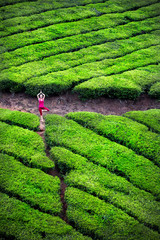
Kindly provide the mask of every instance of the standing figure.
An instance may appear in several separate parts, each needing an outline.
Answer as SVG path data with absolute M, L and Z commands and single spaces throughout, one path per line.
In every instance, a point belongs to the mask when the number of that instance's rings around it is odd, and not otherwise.
M 37 94 L 38 102 L 39 100 L 39 105 L 40 119 L 42 121 L 44 121 L 42 113 L 42 111 L 49 111 L 49 109 L 45 107 L 44 106 L 44 102 L 45 96 L 44 92 L 43 94 L 41 90 L 40 93 Z

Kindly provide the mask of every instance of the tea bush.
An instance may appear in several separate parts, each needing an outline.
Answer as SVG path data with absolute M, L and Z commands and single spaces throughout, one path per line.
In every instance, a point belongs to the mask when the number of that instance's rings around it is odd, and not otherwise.
M 0 108 L 0 121 L 6 122 L 6 123 L 15 125 L 32 130 L 37 131 L 39 128 L 39 117 L 36 115 L 30 113 L 17 111 L 12 111 L 8 109 L 4 109 Z
M 158 133 L 160 133 L 160 123 L 159 125 L 160 119 L 160 109 L 148 109 L 150 110 L 142 111 L 134 111 L 126 112 L 126 113 L 122 115 L 129 118 L 130 118 L 147 126 L 149 129 Z
M 92 163 L 86 160 L 87 159 L 64 148 L 58 147 L 53 147 L 51 150 L 51 157 L 55 160 L 56 164 L 62 173 L 65 174 L 65 181 L 67 185 L 72 187 L 76 187 L 83 190 L 108 202 L 121 209 L 125 212 L 132 216 L 133 216 L 141 222 L 146 223 L 153 227 L 153 228 L 158 229 L 160 219 L 158 213 L 160 207 L 159 203 L 155 201 L 156 199 L 151 194 L 139 189 L 134 186 L 124 178 L 110 172 L 105 168 Z
M 75 188 L 68 188 L 66 192 L 66 200 L 68 205 L 67 214 L 69 220 L 75 227 L 80 229 L 82 233 L 90 235 L 93 239 L 126 239 L 124 238 L 131 239 L 148 239 L 146 238 L 152 239 L 159 238 L 159 234 L 151 230 L 128 215 L 121 210 L 115 207 L 111 204 L 99 199 L 96 197 Z
M 61 207 L 60 197 L 59 192 L 60 194 L 60 179 L 57 177 L 50 176 L 38 169 L 32 169 L 25 166 L 21 163 L 12 157 L 4 154 L 0 154 L 0 171 L 1 175 L 0 188 L 5 192 L 11 195 L 11 196 L 15 196 L 28 203 L 32 206 L 40 209 L 45 212 L 47 212 L 58 215 L 60 214 L 62 206 Z
M 29 166 L 38 168 L 43 169 L 45 172 L 49 169 L 54 168 L 54 162 L 52 161 L 47 157 L 46 158 L 44 142 L 41 137 L 36 133 L 27 129 L 24 129 L 20 127 L 16 126 L 12 126 L 7 124 L 3 122 L 0 122 L 0 152 L 7 153 L 5 154 L 11 155 L 23 162 L 25 164 Z
M 151 181 L 155 186 L 155 181 L 158 189 L 159 183 L 159 168 L 150 161 L 142 156 L 137 155 L 131 150 L 126 147 L 122 146 L 94 133 L 94 132 L 81 126 L 77 123 L 71 120 L 68 120 L 63 117 L 56 115 L 47 115 L 46 118 L 46 127 L 45 136 L 47 144 L 51 147 L 56 145 L 58 146 L 62 146 L 71 150 L 75 153 L 77 153 L 85 157 L 92 162 L 107 168 L 112 172 L 117 173 L 118 175 L 126 177 L 130 182 L 143 189 L 148 189 L 147 185 L 151 185 Z
M 155 84 L 151 86 L 149 93 L 149 95 L 155 98 L 160 99 L 160 82 L 159 82 L 155 83 Z
M 83 240 L 87 240 L 92 239 L 83 235 L 76 231 L 70 226 L 64 222 L 61 218 L 57 216 L 53 216 L 39 211 L 32 208 L 27 204 L 13 197 L 10 197 L 4 193 L 0 193 L 0 231 L 1 237 L 13 239 L 23 240 L 34 239 L 38 240 L 47 239 L 61 240 L 69 239 L 73 240 L 76 239 Z
M 137 153 L 146 157 L 152 160 L 153 162 L 158 163 L 160 160 L 159 151 L 160 153 L 160 136 L 155 133 L 150 132 L 147 127 L 141 124 L 124 117 L 111 115 L 105 116 L 101 114 L 96 113 L 82 112 L 76 112 L 74 113 L 70 113 L 66 115 L 66 117 L 75 121 L 79 123 L 83 126 L 88 128 L 105 137 L 111 140 L 126 146 L 133 150 Z

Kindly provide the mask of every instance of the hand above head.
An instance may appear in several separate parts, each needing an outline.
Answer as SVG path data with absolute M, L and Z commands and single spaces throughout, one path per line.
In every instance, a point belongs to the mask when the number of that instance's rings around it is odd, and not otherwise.
M 40 98 L 44 99 L 45 97 L 45 95 L 41 90 L 40 93 L 37 94 L 37 98 L 39 99 Z

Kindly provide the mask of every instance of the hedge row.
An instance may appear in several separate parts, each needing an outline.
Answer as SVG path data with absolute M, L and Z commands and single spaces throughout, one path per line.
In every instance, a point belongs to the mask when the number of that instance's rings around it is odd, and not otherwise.
M 8 67 L 13 60 L 14 65 L 19 65 L 27 62 L 36 60 L 41 59 L 45 57 L 62 53 L 76 51 L 80 49 L 94 45 L 100 44 L 108 42 L 112 42 L 119 39 L 123 39 L 127 38 L 132 37 L 138 34 L 147 33 L 159 29 L 159 16 L 154 18 L 150 18 L 139 22 L 132 22 L 125 25 L 115 27 L 114 29 L 106 29 L 90 32 L 92 33 L 81 34 L 73 36 L 55 40 L 56 41 L 50 41 L 32 45 L 17 49 L 14 51 L 1 54 L 0 58 L 1 62 L 4 61 L 1 65 L 1 69 Z
M 123 75 L 119 76 L 119 73 L 122 73 L 126 71 L 135 69 L 139 67 L 142 67 L 146 65 L 154 64 L 158 64 L 159 58 L 155 51 L 159 51 L 159 46 L 154 46 L 147 49 L 143 49 L 136 52 L 134 52 L 127 56 L 121 58 L 117 58 L 114 63 L 114 65 L 106 67 L 103 71 L 98 69 L 97 74 L 92 74 L 92 77 L 88 72 L 88 80 L 91 76 L 91 79 L 80 84 L 74 88 L 74 92 L 78 93 L 82 99 L 96 98 L 103 95 L 113 97 L 124 99 L 128 98 L 133 99 L 137 98 L 143 91 L 143 88 L 135 82 L 129 72 L 128 76 Z M 142 81 L 145 81 L 145 77 L 144 75 Z M 155 80 L 158 81 L 158 75 Z M 152 75 L 150 78 L 152 79 Z M 111 75 L 113 76 L 106 76 Z M 147 85 L 147 79 L 146 83 Z
M 6 36 L 8 35 L 17 33 L 36 29 L 40 27 L 45 27 L 49 25 L 65 22 L 73 21 L 77 21 L 82 19 L 91 17 L 95 16 L 99 16 L 106 13 L 111 12 L 112 8 L 106 8 L 106 3 L 100 3 L 92 5 L 90 4 L 86 6 L 80 6 L 71 8 L 61 9 L 45 12 L 39 14 L 33 15 L 26 17 L 17 17 L 13 19 L 8 19 L 1 22 L 2 26 L 0 34 L 0 36 Z M 159 4 L 157 3 L 152 5 L 138 9 L 138 11 L 130 11 L 126 13 L 122 13 L 120 16 L 120 19 L 122 16 L 129 20 L 141 20 L 147 18 L 145 17 L 150 17 L 157 16 L 157 9 L 159 8 Z M 129 10 L 129 5 L 125 5 L 122 11 Z M 114 14 L 110 15 L 109 14 L 110 18 L 114 17 Z M 131 4 L 131 10 L 134 6 L 134 4 Z
M 0 121 L 6 122 L 6 123 L 15 125 L 32 130 L 37 131 L 39 128 L 39 117 L 36 115 L 29 113 L 17 111 L 12 111 L 8 109 L 4 109 L 0 108 Z
M 149 34 L 145 34 L 130 38 L 131 39 L 120 40 L 113 43 L 109 42 L 103 44 L 82 49 L 76 52 L 70 53 L 66 53 L 54 56 L 48 57 L 41 61 L 36 61 L 27 63 L 20 66 L 9 68 L 11 69 L 4 69 L 0 74 L 1 81 L 0 79 L 1 84 L 0 86 L 1 90 L 12 89 L 13 85 L 12 82 L 18 82 L 22 83 L 35 76 L 40 76 L 48 73 L 52 71 L 60 71 L 83 64 L 95 61 L 99 61 L 106 58 L 114 58 L 121 57 L 127 54 L 139 49 L 148 47 L 155 44 L 159 43 L 159 35 L 160 31 L 156 30 L 158 31 L 153 31 Z M 139 78 L 134 75 L 134 82 L 136 78 L 136 83 L 141 84 L 141 87 L 145 88 L 146 84 L 150 86 L 153 83 L 159 78 L 159 74 L 157 72 L 159 71 L 158 66 L 152 64 L 152 72 L 154 68 L 156 72 L 149 75 L 148 71 L 143 71 Z M 141 81 L 143 76 L 145 76 L 145 80 L 143 82 L 143 87 Z M 13 66 L 15 61 L 12 61 Z M 8 82 L 8 85 L 5 83 Z
M 160 109 L 149 109 L 151 110 L 141 111 L 134 111 L 128 112 L 122 115 L 128 118 L 132 118 L 131 119 L 143 124 L 146 125 L 149 129 L 158 133 L 160 133 L 160 123 L 159 125 L 160 119 Z
M 12 50 L 23 47 L 27 45 L 36 44 L 34 43 L 39 43 L 65 37 L 74 35 L 83 34 L 88 32 L 100 30 L 101 29 L 112 28 L 118 25 L 122 25 L 126 24 L 130 22 L 126 17 L 126 12 L 125 14 L 121 13 L 117 13 L 115 14 L 107 14 L 100 16 L 81 20 L 74 22 L 73 22 L 54 24 L 50 26 L 45 27 L 34 30 L 31 32 L 29 31 L 4 37 L 0 40 L 0 45 L 6 50 L 4 51 Z M 147 11 L 142 15 L 142 19 L 139 20 L 143 20 L 149 17 L 154 17 L 158 15 L 159 13 L 159 8 L 160 4 L 155 4 L 154 6 L 152 5 L 146 8 Z M 139 14 L 139 10 L 136 10 L 135 13 L 140 16 Z
M 1 237 L 4 237 L 4 239 L 30 240 L 39 240 L 43 239 L 50 240 L 52 239 L 57 240 L 64 240 L 68 239 L 73 240 L 77 239 L 82 240 L 92 239 L 83 235 L 76 231 L 70 226 L 63 221 L 59 217 L 48 215 L 50 214 L 43 213 L 30 207 L 29 205 L 14 198 L 7 196 L 6 194 L 0 193 L 0 231 Z
M 160 82 L 159 82 L 155 83 L 155 84 L 151 86 L 149 93 L 150 96 L 156 98 L 160 100 Z
M 53 147 L 51 150 L 51 157 L 55 160 L 56 164 L 62 173 L 66 174 L 65 181 L 67 185 L 72 187 L 76 187 L 83 190 L 108 202 L 121 209 L 125 212 L 139 220 L 141 222 L 146 223 L 156 229 L 158 229 L 160 220 L 159 213 L 160 205 L 151 194 L 137 188 L 132 185 L 132 184 L 122 177 L 121 177 L 109 172 L 107 169 L 87 161 L 87 159 L 64 148 L 58 147 Z
M 54 163 L 47 156 L 46 158 L 45 150 L 45 146 L 43 141 L 41 137 L 36 133 L 27 129 L 24 129 L 20 127 L 16 126 L 11 126 L 3 122 L 0 122 L 0 152 L 7 153 L 5 154 L 11 155 L 23 162 L 26 165 L 38 168 L 45 170 L 45 171 L 49 169 L 54 168 Z
M 45 135 L 46 141 L 49 147 L 56 145 L 61 146 L 68 148 L 74 152 L 79 154 L 87 158 L 91 161 L 97 164 L 108 168 L 112 172 L 125 177 L 131 182 L 135 185 L 142 189 L 148 190 L 152 188 L 150 184 L 156 187 L 156 192 L 159 193 L 159 168 L 146 158 L 137 155 L 131 150 L 126 147 L 122 146 L 94 133 L 94 132 L 81 126 L 77 123 L 71 120 L 68 120 L 63 117 L 56 115 L 47 115 L 46 118 L 46 128 Z
M 119 12 L 123 12 L 125 8 L 125 10 L 127 10 L 145 6 L 159 2 L 156 0 L 141 0 L 140 2 L 137 0 L 128 2 L 127 0 L 123 0 L 119 1 L 120 0 L 114 0 L 114 2 L 111 0 L 107 1 L 101 0 L 80 0 L 72 1 L 72 0 L 65 2 L 67 1 L 54 1 L 54 4 L 52 0 L 47 0 L 47 2 L 35 1 L 37 2 L 29 2 L 28 4 L 26 0 L 25 3 L 23 3 L 15 4 L 14 6 L 10 6 L 2 7 L 0 11 L 1 20 L 11 18 L 25 16 L 29 16 L 34 14 L 43 12 L 49 10 L 57 9 L 60 8 L 64 8 L 73 7 L 75 7 L 84 6 L 88 4 L 90 5 L 86 8 L 92 8 L 97 11 L 100 12 L 104 9 L 102 4 L 102 8 L 96 5 L 98 4 L 95 3 L 104 3 L 104 7 L 105 5 L 106 7 L 105 13 Z M 2 0 L 1 6 L 4 5 L 4 0 Z M 5 1 L 6 4 L 10 2 L 7 0 L 7 2 Z
M 105 1 L 103 0 L 81 0 L 71 1 L 73 0 L 66 1 L 64 0 L 60 2 L 58 1 L 46 0 L 48 1 L 43 2 L 40 0 L 36 1 L 29 2 L 27 1 L 20 3 L 18 3 L 14 5 L 1 7 L 0 10 L 0 16 L 1 16 L 0 20 L 2 20 L 10 18 L 25 16 L 33 15 L 34 14 L 44 12 L 50 10 L 62 8 L 73 7 L 81 5 L 79 6 L 81 6 L 92 3 L 99 3 Z M 148 0 L 147 2 L 149 1 L 150 5 L 151 3 L 155 3 L 157 2 L 156 0 L 152 0 L 150 1 Z M 142 6 L 145 5 L 144 0 Z
M 0 187 L 2 191 L 7 193 L 13 196 L 15 196 L 28 203 L 32 206 L 40 209 L 45 212 L 49 212 L 53 214 L 60 215 L 61 210 L 62 208 L 60 200 L 60 179 L 57 177 L 50 176 L 38 169 L 34 169 L 26 167 L 21 163 L 12 157 L 4 154 L 0 154 L 0 170 L 1 176 Z
M 77 228 L 84 234 L 88 234 L 94 239 L 102 239 L 107 240 L 116 239 L 132 239 L 136 240 L 141 239 L 160 239 L 160 235 L 152 230 L 141 224 L 136 220 L 125 213 L 121 210 L 115 207 L 111 204 L 103 201 L 85 192 L 75 188 L 67 188 L 65 196 L 68 206 L 67 211 L 67 215 L 70 222 L 72 224 Z
M 101 135 L 111 140 L 126 146 L 132 149 L 138 154 L 142 155 L 147 158 L 151 159 L 154 163 L 160 162 L 160 136 L 155 133 L 150 132 L 146 126 L 124 117 L 111 115 L 105 116 L 101 114 L 96 113 L 84 112 L 73 112 L 75 113 L 70 113 L 65 116 L 70 119 L 71 119 Z
M 159 62 L 159 46 L 152 46 L 146 49 L 142 49 L 122 57 L 114 59 L 107 59 L 91 63 L 87 63 L 67 70 L 57 72 L 53 72 L 43 76 L 31 78 L 24 83 L 26 91 L 29 95 L 36 96 L 37 92 L 42 89 L 49 95 L 58 94 L 71 88 L 75 85 L 79 85 L 74 88 L 74 92 L 77 92 L 81 98 L 85 99 L 90 97 L 97 96 L 98 89 L 100 84 L 100 94 L 103 95 L 107 93 L 112 96 L 113 95 L 120 98 L 128 98 L 135 99 L 142 92 L 141 88 L 132 81 L 125 81 L 121 82 L 116 79 L 116 74 L 147 65 L 151 64 L 155 64 Z M 115 76 L 111 76 L 105 77 L 108 75 L 114 75 Z M 113 93 L 111 93 L 110 88 L 111 88 Z M 113 81 L 115 77 L 116 81 Z M 106 77 L 107 79 L 107 84 L 106 81 Z

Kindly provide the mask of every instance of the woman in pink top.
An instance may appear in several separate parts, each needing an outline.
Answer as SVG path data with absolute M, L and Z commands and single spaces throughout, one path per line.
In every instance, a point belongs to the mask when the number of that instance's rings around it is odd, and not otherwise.
M 39 94 L 37 94 L 37 96 L 39 103 L 39 109 L 41 120 L 41 121 L 45 121 L 43 119 L 42 111 L 49 111 L 49 109 L 45 107 L 44 106 L 44 102 L 45 96 L 44 92 L 43 94 L 41 90 Z

